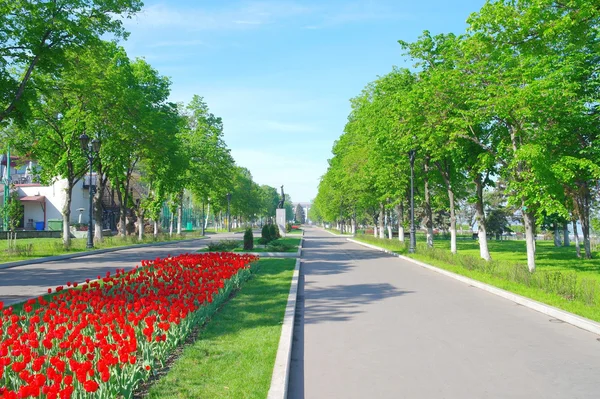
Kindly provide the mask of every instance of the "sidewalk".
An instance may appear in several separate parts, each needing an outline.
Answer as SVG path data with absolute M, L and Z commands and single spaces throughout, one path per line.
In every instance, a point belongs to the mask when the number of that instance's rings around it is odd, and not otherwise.
M 552 319 L 547 316 L 411 263 L 375 250 L 370 250 L 316 229 L 307 229 L 305 236 L 288 398 L 361 398 L 524 398 L 596 398 L 600 389 L 600 347 L 596 335 Z

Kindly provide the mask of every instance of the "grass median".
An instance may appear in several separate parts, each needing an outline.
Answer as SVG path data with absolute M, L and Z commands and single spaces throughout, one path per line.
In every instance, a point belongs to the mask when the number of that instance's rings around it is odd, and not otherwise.
M 600 261 L 596 252 L 591 260 L 576 258 L 574 247 L 555 247 L 551 241 L 537 241 L 536 272 L 528 273 L 525 246 L 525 241 L 489 241 L 489 245 L 492 261 L 487 262 L 479 258 L 479 244 L 475 241 L 457 241 L 458 255 L 452 255 L 449 250 L 449 240 L 440 240 L 434 243 L 434 249 L 428 249 L 424 243 L 418 242 L 416 254 L 407 254 L 406 244 L 395 240 L 375 238 L 371 236 L 359 235 L 356 240 L 375 245 L 444 269 L 515 293 L 600 322 Z
M 295 263 L 295 259 L 261 259 L 258 271 L 254 278 L 244 284 L 239 292 L 216 313 L 200 333 L 197 340 L 183 349 L 181 356 L 175 361 L 170 370 L 149 388 L 147 398 L 265 398 L 269 388 L 281 331 L 281 327 Z
M 0 264 L 9 262 L 75 253 L 89 250 L 86 248 L 87 238 L 72 238 L 70 249 L 65 249 L 61 238 L 32 238 L 30 239 L 18 239 L 14 250 L 8 251 L 8 241 L 4 240 L 0 240 Z M 94 244 L 95 249 L 100 249 L 113 248 L 141 244 L 168 242 L 189 239 L 200 238 L 204 237 L 198 232 L 183 233 L 181 236 L 176 235 L 170 236 L 167 234 L 162 234 L 155 238 L 151 235 L 146 235 L 144 239 L 140 240 L 135 236 L 122 237 L 118 236 L 104 237 L 103 242 Z

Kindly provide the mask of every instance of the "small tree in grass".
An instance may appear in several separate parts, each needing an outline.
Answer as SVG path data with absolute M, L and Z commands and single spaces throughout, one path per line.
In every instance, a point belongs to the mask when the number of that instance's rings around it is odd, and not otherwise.
M 8 245 L 9 251 L 16 249 L 16 228 L 18 227 L 19 223 L 23 216 L 23 208 L 19 200 L 19 197 L 17 191 L 12 191 L 8 197 L 7 202 L 2 210 L 2 217 L 8 220 L 8 226 L 6 226 L 7 231 Z
M 265 224 L 262 228 L 261 233 L 261 244 L 266 244 L 272 240 L 271 237 L 270 231 L 269 224 Z
M 275 225 L 275 224 L 271 224 L 269 225 L 270 241 L 277 239 L 281 237 L 279 231 L 278 226 Z
M 253 235 L 252 229 L 251 228 L 247 228 L 244 234 L 244 250 L 252 250 L 254 246 Z

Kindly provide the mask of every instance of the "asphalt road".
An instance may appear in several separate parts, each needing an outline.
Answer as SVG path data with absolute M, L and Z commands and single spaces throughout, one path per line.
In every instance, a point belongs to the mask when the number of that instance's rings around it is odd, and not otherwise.
M 23 301 L 47 293 L 48 288 L 54 288 L 67 282 L 81 282 L 88 278 L 95 279 L 99 275 L 103 276 L 108 272 L 114 273 L 118 269 L 128 270 L 140 264 L 140 260 L 150 260 L 171 255 L 176 255 L 184 253 L 191 253 L 206 245 L 210 240 L 232 238 L 241 239 L 241 234 L 233 233 L 212 234 L 205 238 L 192 241 L 176 242 L 165 245 L 126 249 L 110 252 L 57 261 L 34 264 L 5 269 L 0 269 L 0 301 L 7 305 Z
M 522 398 L 567 399 L 600 397 L 600 344 L 598 336 L 465 284 L 378 251 L 368 249 L 316 229 L 307 229 L 305 235 L 288 399 L 349 398 L 457 398 Z

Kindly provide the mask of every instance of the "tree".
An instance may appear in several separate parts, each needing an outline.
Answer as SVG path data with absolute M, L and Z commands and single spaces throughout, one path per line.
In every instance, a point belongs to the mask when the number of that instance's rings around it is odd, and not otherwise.
M 296 223 L 300 223 L 301 224 L 305 223 L 305 213 L 303 207 L 298 203 L 296 206 L 294 215 L 294 219 Z
M 0 7 L 0 122 L 11 116 L 24 96 L 32 99 L 32 95 L 26 95 L 26 90 L 33 77 L 36 69 L 44 73 L 54 73 L 62 69 L 65 58 L 69 52 L 81 50 L 97 42 L 101 36 L 112 35 L 118 38 L 127 36 L 122 25 L 122 17 L 128 18 L 141 9 L 142 4 L 141 0 L 69 0 L 57 2 L 15 0 L 1 2 Z

